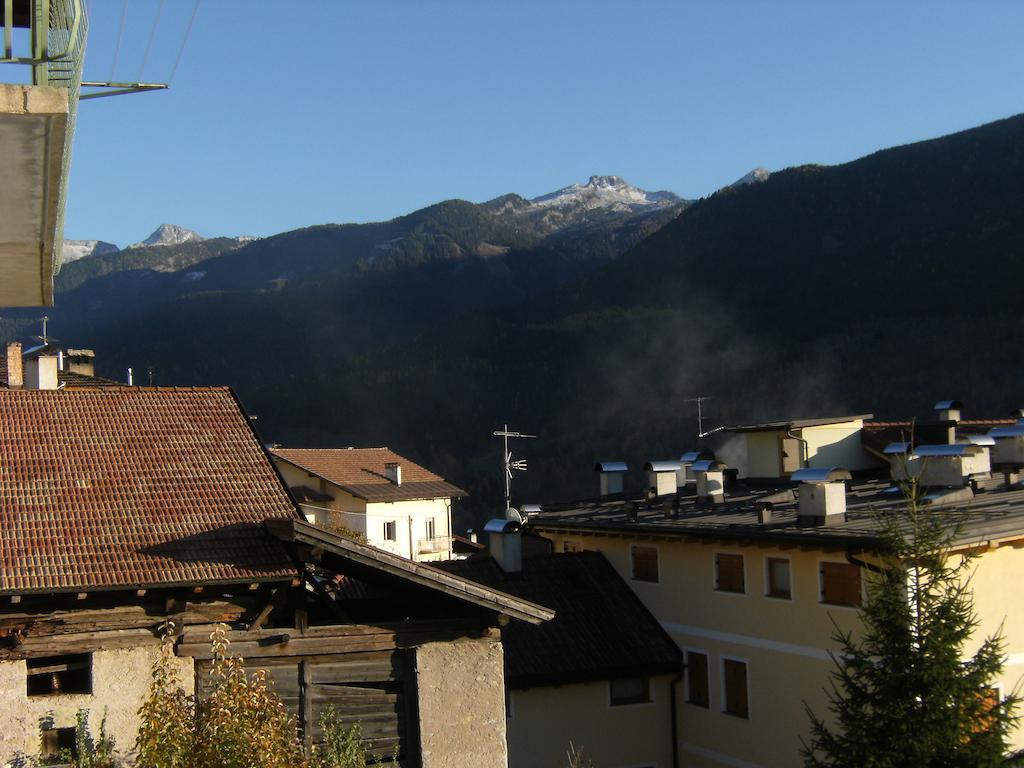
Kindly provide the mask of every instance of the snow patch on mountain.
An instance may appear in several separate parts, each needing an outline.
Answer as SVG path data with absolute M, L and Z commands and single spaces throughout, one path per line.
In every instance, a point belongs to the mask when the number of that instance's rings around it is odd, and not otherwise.
M 173 224 L 161 224 L 151 235 L 142 241 L 128 246 L 130 248 L 175 245 L 187 242 L 198 242 L 207 239 L 193 231 Z
M 770 177 L 771 172 L 764 168 L 759 167 L 754 169 L 742 177 L 731 184 L 732 187 L 750 185 L 766 181 Z
M 591 176 L 586 184 L 574 184 L 551 193 L 534 198 L 529 201 L 533 206 L 546 207 L 563 207 L 567 206 L 580 207 L 587 209 L 608 208 L 615 210 L 631 210 L 652 207 L 662 207 L 682 202 L 681 198 L 668 191 L 649 192 L 634 186 L 617 176 Z
M 101 255 L 118 252 L 119 248 L 111 243 L 99 240 L 71 240 L 65 239 L 62 245 L 62 265 L 84 258 L 95 255 Z

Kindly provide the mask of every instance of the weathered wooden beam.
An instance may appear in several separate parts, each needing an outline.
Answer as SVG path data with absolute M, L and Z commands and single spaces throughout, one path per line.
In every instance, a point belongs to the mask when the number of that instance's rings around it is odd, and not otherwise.
M 275 589 L 262 606 L 249 618 L 243 618 L 242 623 L 247 625 L 247 630 L 258 630 L 263 626 L 275 608 L 279 607 L 284 602 L 285 591 L 281 589 Z
M 311 662 L 303 660 L 300 664 L 299 704 L 300 714 L 300 724 L 302 729 L 304 749 L 307 755 L 311 755 L 313 740 L 313 731 L 315 722 L 313 708 L 313 676 Z

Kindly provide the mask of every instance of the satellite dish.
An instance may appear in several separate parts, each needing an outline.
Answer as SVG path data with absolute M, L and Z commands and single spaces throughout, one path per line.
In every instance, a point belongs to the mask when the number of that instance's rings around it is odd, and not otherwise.
M 523 518 L 519 511 L 512 507 L 508 507 L 505 512 L 505 519 L 521 524 L 524 522 Z

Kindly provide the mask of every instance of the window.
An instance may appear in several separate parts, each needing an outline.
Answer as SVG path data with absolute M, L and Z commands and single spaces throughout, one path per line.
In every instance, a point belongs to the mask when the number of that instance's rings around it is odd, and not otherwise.
M 91 669 L 91 654 L 85 654 L 31 658 L 27 660 L 27 696 L 41 696 L 63 694 L 90 694 L 92 690 Z
M 384 539 L 387 541 L 397 541 L 397 525 L 395 521 L 389 521 L 384 523 Z
M 744 559 L 743 555 L 735 554 L 716 553 L 716 587 L 717 591 L 745 594 Z
M 708 661 L 707 654 L 688 650 L 686 654 L 687 696 L 687 702 L 704 708 L 709 708 Z
M 860 606 L 862 602 L 861 578 L 860 567 L 849 563 L 821 562 L 821 602 L 834 605 Z
M 747 665 L 743 662 L 731 659 L 722 659 L 724 699 L 724 712 L 734 716 L 749 719 L 748 697 L 747 690 Z
M 659 582 L 658 563 L 658 551 L 656 547 L 635 545 L 631 547 L 632 567 L 632 579 L 640 581 Z
M 768 557 L 766 561 L 767 589 L 766 594 L 771 597 L 786 599 L 791 599 L 792 595 L 791 586 L 790 561 L 785 558 L 776 558 Z
M 436 534 L 435 519 L 431 518 L 426 521 L 426 529 L 425 531 L 427 540 L 432 541 L 436 538 Z
M 567 540 L 563 540 L 563 553 L 579 552 L 583 551 L 581 542 L 577 541 Z
M 610 706 L 618 706 L 651 702 L 649 678 L 643 677 L 641 678 L 627 678 L 609 681 Z
M 76 738 L 76 730 L 73 726 L 63 728 L 42 728 L 41 733 L 41 757 L 52 759 L 46 762 L 51 762 L 60 757 L 71 755 L 74 760 L 78 758 Z

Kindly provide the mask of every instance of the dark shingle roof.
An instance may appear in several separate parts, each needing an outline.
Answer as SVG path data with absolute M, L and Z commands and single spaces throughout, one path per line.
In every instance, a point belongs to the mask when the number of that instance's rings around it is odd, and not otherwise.
M 600 552 L 581 552 L 542 556 L 524 559 L 522 573 L 507 577 L 493 559 L 487 556 L 434 564 L 443 570 L 554 609 L 555 618 L 537 626 L 512 621 L 502 629 L 507 681 L 512 688 L 522 688 L 682 671 L 681 652 L 664 630 Z
M 529 527 L 536 532 L 597 531 L 633 535 L 637 534 L 742 541 L 773 544 L 794 544 L 821 547 L 850 547 L 856 549 L 876 549 L 883 543 L 882 532 L 886 513 L 905 509 L 907 501 L 886 477 L 856 479 L 848 483 L 845 520 L 826 526 L 799 526 L 797 520 L 798 503 L 793 491 L 799 484 L 783 481 L 771 486 L 738 484 L 727 488 L 724 503 L 712 505 L 700 501 L 692 493 L 678 497 L 678 511 L 674 510 L 675 497 L 648 504 L 643 500 L 601 499 L 562 505 L 545 505 L 542 512 L 530 518 Z M 975 541 L 1024 537 L 1024 487 L 999 485 L 997 479 L 979 483 L 979 492 L 967 500 L 933 507 L 963 524 L 958 542 L 967 543 Z M 758 513 L 767 503 L 772 505 L 771 522 L 759 523 Z
M 275 448 L 272 452 L 280 458 L 328 481 L 344 489 L 353 495 L 371 502 L 388 502 L 434 498 L 467 496 L 465 491 L 445 481 L 439 476 L 386 448 L 346 449 L 299 449 Z M 395 462 L 401 465 L 402 485 L 396 485 L 385 476 L 385 463 Z
M 120 388 L 52 392 L 0 390 L 0 594 L 230 583 L 290 578 L 296 570 L 284 546 L 261 526 L 266 518 L 293 518 L 297 511 L 231 391 L 226 388 L 180 389 Z

